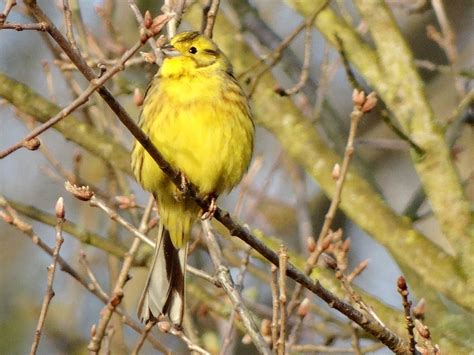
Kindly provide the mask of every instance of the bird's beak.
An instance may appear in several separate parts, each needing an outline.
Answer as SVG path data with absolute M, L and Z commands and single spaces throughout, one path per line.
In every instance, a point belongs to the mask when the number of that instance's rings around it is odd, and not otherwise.
M 170 43 L 166 44 L 161 47 L 161 51 L 164 53 L 165 57 L 176 57 L 181 55 L 181 53 L 174 47 L 170 44 L 168 44 Z

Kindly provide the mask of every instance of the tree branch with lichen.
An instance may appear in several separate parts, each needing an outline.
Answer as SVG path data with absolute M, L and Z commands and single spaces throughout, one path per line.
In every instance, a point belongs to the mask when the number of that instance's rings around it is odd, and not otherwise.
M 405 133 L 426 152 L 421 156 L 412 151 L 412 159 L 438 221 L 445 235 L 459 254 L 463 254 L 466 245 L 472 245 L 473 222 L 466 197 L 451 158 L 442 130 L 435 121 L 432 110 L 427 100 L 423 84 L 416 70 L 413 56 L 389 10 L 382 0 L 357 0 L 356 4 L 368 25 L 377 48 L 372 49 L 363 40 L 356 31 L 343 20 L 330 8 L 323 10 L 316 20 L 315 25 L 331 44 L 337 46 L 336 34 L 342 40 L 347 57 L 362 76 L 378 94 L 399 122 Z M 313 1 L 295 0 L 286 0 L 289 5 L 307 17 L 316 5 Z

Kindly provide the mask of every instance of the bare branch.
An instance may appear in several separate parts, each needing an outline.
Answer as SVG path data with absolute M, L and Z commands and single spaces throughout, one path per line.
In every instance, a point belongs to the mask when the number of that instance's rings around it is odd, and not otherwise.
M 56 203 L 56 216 L 57 220 L 56 227 L 56 237 L 55 246 L 52 253 L 52 264 L 48 266 L 47 289 L 43 301 L 37 326 L 35 331 L 35 335 L 30 354 L 32 355 L 36 354 L 39 345 L 40 339 L 45 322 L 50 303 L 55 294 L 53 288 L 53 284 L 59 256 L 59 252 L 64 240 L 62 233 L 62 228 L 64 221 L 65 214 L 64 211 L 64 202 L 61 196 Z
M 212 261 L 217 272 L 217 277 L 241 319 L 250 337 L 261 354 L 271 354 L 271 352 L 255 324 L 249 311 L 245 305 L 241 296 L 234 286 L 229 270 L 224 264 L 222 260 L 223 258 L 220 248 L 211 229 L 209 221 L 207 220 L 202 222 L 205 238 Z
M 129 279 L 128 273 L 133 261 L 134 256 L 140 244 L 140 238 L 136 236 L 129 250 L 124 259 L 121 271 L 115 284 L 112 296 L 106 306 L 101 310 L 101 317 L 98 322 L 96 329 L 89 343 L 88 348 L 91 353 L 98 354 L 101 347 L 102 340 L 106 333 L 108 323 L 109 323 L 115 309 L 120 304 L 123 297 L 123 288 L 125 284 Z M 154 202 L 154 198 L 150 196 L 147 206 L 141 220 L 139 230 L 141 233 L 146 229 L 147 223 L 151 213 Z
M 205 18 L 206 20 L 204 28 L 203 34 L 209 37 L 210 38 L 212 38 L 214 25 L 216 18 L 218 10 L 219 10 L 220 0 L 210 0 L 210 4 Z

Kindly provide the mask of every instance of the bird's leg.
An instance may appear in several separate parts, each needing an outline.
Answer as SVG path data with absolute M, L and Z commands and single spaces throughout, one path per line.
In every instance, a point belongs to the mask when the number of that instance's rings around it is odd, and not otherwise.
M 217 203 L 216 205 L 217 196 L 212 193 L 205 197 L 205 201 L 209 201 L 209 204 L 207 210 L 202 209 L 201 214 L 201 220 L 208 220 L 212 219 L 217 209 Z
M 187 194 L 188 194 L 189 184 L 190 182 L 188 178 L 182 172 L 178 172 L 181 182 L 179 188 L 176 188 L 175 191 L 174 196 L 177 201 L 180 201 L 185 199 Z

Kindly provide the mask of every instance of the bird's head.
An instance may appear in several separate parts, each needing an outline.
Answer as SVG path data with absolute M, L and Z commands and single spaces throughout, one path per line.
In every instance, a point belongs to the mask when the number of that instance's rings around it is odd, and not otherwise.
M 189 31 L 180 33 L 173 37 L 168 44 L 162 47 L 162 50 L 165 55 L 165 59 L 161 68 L 161 74 L 164 76 L 178 75 L 187 73 L 191 74 L 196 71 L 206 71 L 221 70 L 229 72 L 232 70 L 229 61 L 212 40 L 198 32 L 193 32 Z

